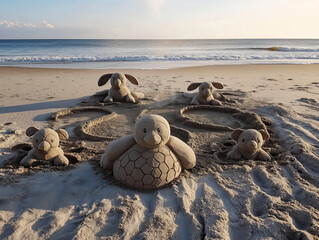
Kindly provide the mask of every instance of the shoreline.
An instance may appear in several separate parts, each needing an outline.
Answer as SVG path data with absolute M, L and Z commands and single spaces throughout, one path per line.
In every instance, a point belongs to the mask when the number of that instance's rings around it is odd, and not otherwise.
M 79 70 L 107 70 L 111 69 L 118 70 L 124 69 L 125 70 L 173 70 L 185 68 L 208 67 L 216 67 L 239 66 L 278 66 L 303 66 L 308 65 L 312 66 L 315 65 L 319 65 L 319 61 L 318 63 L 266 63 L 246 63 L 230 64 L 226 63 L 216 64 L 201 64 L 185 65 L 181 64 L 181 66 L 171 67 L 151 67 L 147 68 L 139 67 L 116 67 L 112 66 L 108 67 L 98 67 L 94 68 L 94 67 L 90 68 L 82 67 L 85 65 L 95 64 L 95 62 L 90 62 L 86 63 L 70 63 L 66 64 L 61 62 L 61 65 L 66 65 L 59 67 L 59 63 L 55 64 L 47 63 L 41 63 L 20 65 L 0 65 L 0 68 L 21 68 L 42 69 L 46 69 Z M 157 65 L 154 62 L 132 62 L 139 64 L 149 64 Z M 79 65 L 79 67 L 67 67 L 67 65 Z M 168 65 L 172 62 L 162 62 Z M 52 67 L 45 67 L 48 65 L 52 65 Z M 124 62 L 119 62 L 120 65 Z M 177 62 L 180 63 L 182 62 Z
M 40 67 L 32 66 L 16 66 L 4 65 L 0 65 L 0 69 L 10 68 L 25 69 L 46 70 L 70 70 L 75 71 L 82 70 L 86 71 L 87 70 L 92 71 L 113 70 L 130 70 L 139 71 L 137 70 L 144 71 L 163 71 L 178 70 L 182 69 L 203 68 L 211 68 L 209 67 L 216 68 L 238 67 L 258 66 L 269 67 L 294 66 L 315 66 L 319 65 L 319 63 L 311 63 L 307 64 L 295 63 L 297 64 L 291 63 L 293 64 L 285 63 L 280 63 L 276 64 L 272 63 L 266 64 L 268 63 L 258 63 L 248 64 L 242 63 L 244 64 L 228 64 L 218 65 L 220 64 L 214 65 L 215 64 L 209 65 L 187 66 L 168 68 L 152 68 L 148 69 L 138 68 L 130 68 L 124 67 L 114 68 L 110 67 L 106 68 L 68 68 Z M 45 62 L 43 65 L 47 65 Z

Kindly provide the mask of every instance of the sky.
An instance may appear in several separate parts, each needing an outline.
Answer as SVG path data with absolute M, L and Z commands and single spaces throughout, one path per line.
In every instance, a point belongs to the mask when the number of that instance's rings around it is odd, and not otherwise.
M 257 38 L 319 38 L 319 0 L 85 0 L 0 0 L 0 39 L 41 39 L 60 38 L 64 39 L 73 38 L 96 39 L 190 39 Z

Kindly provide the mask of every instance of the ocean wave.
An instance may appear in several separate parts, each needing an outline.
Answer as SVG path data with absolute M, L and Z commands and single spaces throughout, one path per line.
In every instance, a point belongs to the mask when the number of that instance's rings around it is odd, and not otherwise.
M 186 55 L 174 55 L 152 56 L 145 55 L 125 56 L 112 56 L 108 57 L 92 56 L 83 57 L 77 56 L 11 56 L 5 56 L 0 57 L 0 64 L 15 63 L 70 63 L 93 62 L 137 62 L 160 61 L 222 61 L 245 60 L 292 60 L 296 59 L 313 60 L 319 60 L 319 54 L 316 55 L 307 56 L 299 55 L 292 55 L 288 56 L 280 55 L 276 56 L 264 55 L 211 55 L 213 56 L 205 55 L 200 56 Z
M 270 47 L 268 48 L 264 48 L 265 50 L 274 51 L 291 52 L 319 52 L 319 48 L 306 48 L 290 47 Z

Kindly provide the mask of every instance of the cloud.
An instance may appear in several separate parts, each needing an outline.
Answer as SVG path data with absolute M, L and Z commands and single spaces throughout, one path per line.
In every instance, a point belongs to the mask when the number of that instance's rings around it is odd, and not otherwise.
M 0 26 L 4 26 L 8 28 L 23 28 L 21 27 L 30 28 L 35 28 L 36 26 L 36 25 L 29 23 L 23 23 L 16 21 L 12 21 L 2 20 L 4 21 L 0 21 Z
M 51 28 L 52 29 L 55 27 L 53 25 L 48 23 L 44 20 L 42 24 L 44 24 L 42 26 L 46 28 Z
M 30 23 L 25 23 L 17 21 L 13 21 L 4 20 L 0 21 L 0 27 L 3 26 L 7 28 L 12 28 L 10 29 L 17 28 L 48 28 L 53 29 L 54 27 L 53 25 L 48 23 L 44 20 L 41 25 L 37 25 Z
M 166 1 L 167 0 L 142 0 L 148 7 L 151 13 L 159 14 L 157 13 L 159 13 L 161 9 L 164 5 Z

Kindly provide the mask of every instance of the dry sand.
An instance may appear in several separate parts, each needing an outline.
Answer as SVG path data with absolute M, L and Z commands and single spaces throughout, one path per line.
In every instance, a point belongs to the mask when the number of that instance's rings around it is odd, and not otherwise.
M 135 70 L 131 69 L 101 70 L 43 69 L 0 67 L 1 92 L 0 100 L 0 239 L 304 239 L 319 239 L 319 65 L 243 65 L 239 66 L 210 66 L 160 70 Z M 172 134 L 179 137 L 193 147 L 197 156 L 197 165 L 193 170 L 183 172 L 180 177 L 168 186 L 156 191 L 142 192 L 126 188 L 115 181 L 110 171 L 102 171 L 98 165 L 98 160 L 109 141 L 130 133 L 137 117 L 150 113 L 157 113 L 167 118 L 172 126 Z M 25 135 L 25 128 L 32 126 L 40 127 L 65 128 L 72 137 L 61 145 L 72 164 L 68 167 L 36 166 L 29 168 L 18 167 L 18 162 L 30 147 L 30 140 Z M 263 147 L 272 155 L 272 162 L 252 161 L 231 161 L 225 159 L 225 154 L 234 145 L 229 130 L 238 127 L 267 128 L 272 137 Z M 136 104 L 115 104 L 103 106 L 99 101 L 103 98 L 104 91 L 109 85 L 99 88 L 96 83 L 101 74 L 118 71 L 131 74 L 139 78 L 140 86 L 127 85 L 134 91 L 144 92 L 147 98 Z M 190 82 L 217 81 L 225 84 L 225 89 L 219 91 L 226 99 L 222 109 L 202 108 L 186 110 L 180 115 L 180 109 L 186 107 L 192 93 L 184 93 Z M 57 111 L 62 111 L 54 120 L 47 118 Z M 63 111 L 70 106 L 77 107 L 74 112 Z M 12 150 L 18 143 L 25 143 Z

